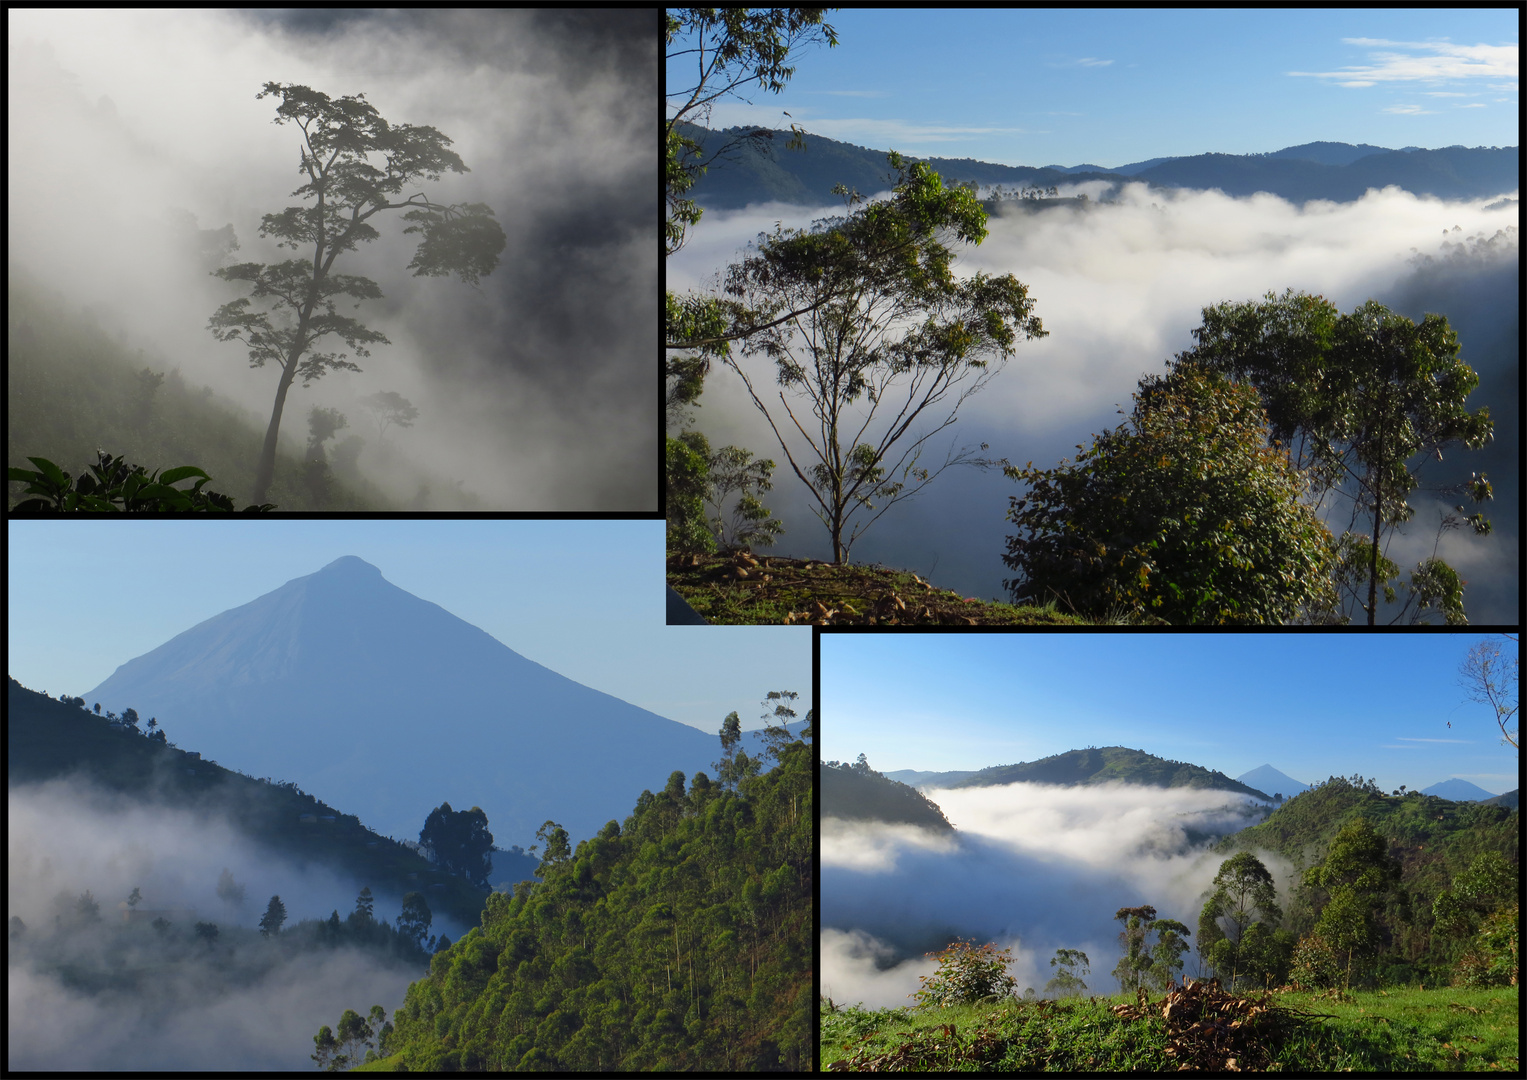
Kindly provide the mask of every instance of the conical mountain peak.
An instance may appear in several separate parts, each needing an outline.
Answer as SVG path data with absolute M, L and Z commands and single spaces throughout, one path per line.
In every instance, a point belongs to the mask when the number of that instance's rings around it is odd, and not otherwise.
M 88 697 L 158 718 L 181 745 L 253 776 L 295 781 L 304 789 L 352 812 L 378 831 L 398 837 L 416 836 L 430 810 L 447 800 L 454 806 L 482 806 L 500 842 L 526 844 L 550 816 L 577 838 L 591 835 L 612 819 L 623 819 L 643 789 L 662 790 L 672 771 L 709 771 L 720 750 L 717 738 L 572 681 L 513 651 L 479 628 L 385 580 L 378 568 L 355 556 L 345 556 L 239 607 L 213 617 L 122 666 Z

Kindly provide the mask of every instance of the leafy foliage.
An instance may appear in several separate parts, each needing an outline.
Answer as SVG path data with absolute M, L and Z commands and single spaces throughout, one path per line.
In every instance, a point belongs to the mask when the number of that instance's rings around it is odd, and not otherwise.
M 491 871 L 491 853 L 493 841 L 485 812 L 475 806 L 469 811 L 453 811 L 447 801 L 428 815 L 419 838 L 420 843 L 432 853 L 439 865 L 449 873 L 463 877 L 481 888 L 487 888 L 487 879 Z
M 1203 326 L 1193 331 L 1197 344 L 1176 360 L 1240 378 L 1262 391 L 1274 438 L 1296 442 L 1296 459 L 1316 479 L 1319 494 L 1335 491 L 1351 500 L 1351 520 L 1342 548 L 1344 572 L 1335 579 L 1347 602 L 1366 613 L 1369 626 L 1377 623 L 1379 586 L 1390 603 L 1396 598 L 1390 582 L 1399 572 L 1381 553 L 1383 535 L 1414 516 L 1407 497 L 1418 487 L 1419 466 L 1455 443 L 1476 450 L 1493 438 L 1493 424 L 1485 407 L 1469 414 L 1464 403 L 1480 380 L 1460 358 L 1458 338 L 1443 315 L 1429 314 L 1418 324 L 1370 299 L 1344 316 L 1328 300 L 1289 289 L 1280 297 L 1269 291 L 1261 302 L 1227 303 L 1203 309 Z M 1414 620 L 1430 609 L 1451 623 L 1463 622 L 1461 579 L 1434 555 L 1417 565 L 1407 602 L 1391 621 L 1398 621 L 1415 602 Z M 1477 513 L 1464 519 L 1445 514 L 1438 533 L 1468 523 L 1479 536 L 1490 533 L 1490 523 Z M 1493 497 L 1487 480 L 1477 475 L 1456 489 L 1478 502 Z M 1360 517 L 1372 523 L 1365 535 L 1354 531 Z
M 918 976 L 923 987 L 913 995 L 919 1006 L 930 1007 L 972 1003 L 987 997 L 1001 998 L 1012 994 L 1017 981 L 1005 971 L 1012 961 L 1011 949 L 997 950 L 992 942 L 976 948 L 973 941 L 956 940 L 940 952 L 925 954 L 939 963 L 934 976 Z
M 624 824 L 613 822 L 572 850 L 548 827 L 542 883 L 521 882 L 512 897 L 490 893 L 478 927 L 434 958 L 428 978 L 411 985 L 378 1069 L 441 1070 L 644 1071 L 811 1069 L 815 1015 L 811 982 L 814 832 L 812 747 L 797 741 L 783 747 L 778 765 L 726 792 L 702 775 L 673 774 L 662 793 L 644 792 Z
M 212 478 L 196 466 L 184 466 L 148 473 L 142 465 L 132 465 L 99 449 L 96 463 L 75 478 L 44 457 L 29 457 L 37 471 L 9 468 L 8 480 L 26 484 L 25 494 L 36 496 L 12 507 L 13 512 L 70 513 L 107 512 L 149 513 L 186 512 L 234 512 L 233 499 L 214 491 L 202 489 Z M 245 507 L 244 513 L 260 513 L 276 509 L 272 504 Z M 190 489 L 176 489 L 174 483 L 199 476 Z
M 1307 481 L 1279 450 L 1267 446 L 1267 421 L 1254 388 L 1231 385 L 1224 377 L 1185 365 L 1165 376 L 1143 379 L 1128 424 L 1096 437 L 1092 446 L 1052 470 L 1005 468 L 1008 477 L 1029 484 L 1027 495 L 1011 498 L 1008 517 L 1021 531 L 1008 539 L 1003 562 L 1020 576 L 1004 582 L 1016 603 L 1056 600 L 1079 613 L 1097 616 L 1112 610 L 1144 612 L 1170 623 L 1263 623 L 1290 620 L 1302 607 L 1319 605 L 1334 556 L 1330 534 L 1303 500 Z
M 410 268 L 416 276 L 454 273 L 471 285 L 495 268 L 507 238 L 484 203 L 441 207 L 420 193 L 396 203 L 388 201 L 419 177 L 438 182 L 444 170 L 462 174 L 469 170 L 449 147 L 452 141 L 431 127 L 389 123 L 360 95 L 335 100 L 306 86 L 268 82 L 256 98 L 279 97 L 275 124 L 295 123 L 303 134 L 298 171 L 308 179 L 291 195 L 315 201 L 312 206 L 292 206 L 262 218 L 260 234 L 294 250 L 312 244 L 313 256 L 275 264 L 241 263 L 211 271 L 224 280 L 249 282 L 254 300 L 272 300 L 272 311 L 251 310 L 248 296 L 222 305 L 207 324 L 217 341 L 245 340 L 251 367 L 273 363 L 282 370 L 255 480 L 256 499 L 262 499 L 273 480 L 276 441 L 286 394 L 296 377 L 307 386 L 332 370 L 361 370 L 345 353 L 319 352 L 313 346 L 322 338 L 335 334 L 360 357 L 369 356 L 367 345 L 390 343 L 385 336 L 336 311 L 335 298 L 380 299 L 383 293 L 372 279 L 331 272 L 337 256 L 381 235 L 367 220 L 385 210 L 408 209 L 403 218 L 414 223 L 403 232 L 423 234 Z M 369 163 L 372 153 L 383 156 L 385 171 Z M 286 315 L 273 324 L 271 314 L 284 311 Z
M 743 355 L 762 354 L 774 362 L 784 418 L 776 418 L 735 356 L 725 356 L 774 432 L 793 472 L 808 488 L 833 542 L 833 562 L 845 561 L 855 539 L 894 504 L 911 497 L 951 464 L 995 465 L 963 451 L 932 470 L 918 465 L 926 441 L 954 423 L 959 404 L 984 387 L 1013 353 L 1018 335 L 1031 339 L 1046 336 L 1025 286 L 1011 275 L 955 278 L 947 238 L 977 245 L 986 235 L 984 211 L 966 189 L 949 187 L 923 162 L 909 164 L 894 152 L 888 156 L 895 191 L 890 199 L 854 209 L 862 196 L 841 187 L 850 215 L 819 222 L 810 230 L 777 228 L 758 238 L 755 254 L 728 268 L 724 290 L 754 324 L 741 338 Z M 913 436 L 920 417 L 953 393 L 946 416 Z M 780 428 L 791 428 L 806 439 L 798 459 Z M 798 396 L 809 418 L 799 416 L 786 395 Z M 871 430 L 882 407 L 890 417 Z M 880 511 L 851 525 L 857 513 L 875 511 Z M 863 399 L 862 415 L 850 410 Z

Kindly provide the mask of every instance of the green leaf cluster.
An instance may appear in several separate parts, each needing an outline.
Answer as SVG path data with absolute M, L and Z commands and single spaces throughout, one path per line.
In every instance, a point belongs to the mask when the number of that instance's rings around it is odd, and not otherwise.
M 977 1002 L 986 997 L 999 998 L 1011 995 L 1016 987 L 1016 979 L 1006 973 L 1007 966 L 1012 962 L 1011 949 L 997 950 L 992 942 L 975 948 L 974 941 L 956 940 L 942 951 L 925 954 L 939 963 L 933 976 L 918 976 L 922 986 L 913 996 L 919 1006 L 932 1008 Z
M 1058 602 L 1079 613 L 1097 617 L 1122 609 L 1176 624 L 1281 622 L 1322 601 L 1334 558 L 1332 536 L 1304 500 L 1308 480 L 1268 439 L 1268 423 L 1256 390 L 1201 368 L 1184 364 L 1165 376 L 1144 378 L 1128 423 L 1101 435 L 1074 460 L 1049 470 L 1007 467 L 1005 474 L 1030 486 L 1026 496 L 1011 498 L 1007 517 L 1021 530 L 1008 538 L 1003 563 L 1020 575 L 1004 582 L 1015 603 Z
M 549 842 L 540 883 L 521 882 L 512 896 L 490 893 L 479 926 L 434 958 L 428 978 L 411 985 L 387 1045 L 389 1055 L 371 1069 L 533 1071 L 740 1071 L 812 1068 L 814 1011 L 811 998 L 814 824 L 812 747 L 798 740 L 782 747 L 777 767 L 725 791 L 701 773 L 689 783 L 676 771 L 661 793 L 644 792 L 624 824 L 613 822 L 572 851 Z
M 14 505 L 13 512 L 65 513 L 116 512 L 140 513 L 235 512 L 233 498 L 210 490 L 201 490 L 212 478 L 196 466 L 184 466 L 148 473 L 142 465 L 133 465 L 98 449 L 97 463 L 75 478 L 44 457 L 29 457 L 37 471 L 11 467 L 8 471 L 8 480 L 26 484 L 24 494 L 36 496 Z M 242 512 L 257 513 L 276 509 L 271 503 L 247 506 Z M 177 489 L 172 485 L 199 476 L 190 489 Z

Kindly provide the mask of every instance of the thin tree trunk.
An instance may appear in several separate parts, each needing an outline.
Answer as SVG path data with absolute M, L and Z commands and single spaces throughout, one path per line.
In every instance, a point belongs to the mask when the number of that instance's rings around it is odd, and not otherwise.
M 272 485 L 277 447 L 278 434 L 286 396 L 295 376 L 295 363 L 290 363 L 279 381 L 273 409 L 258 464 L 253 501 L 258 504 L 265 502 L 268 489 Z
M 1370 584 L 1368 602 L 1368 626 L 1374 626 L 1376 618 L 1376 602 L 1379 543 L 1379 534 L 1382 508 L 1381 497 L 1382 480 L 1376 480 L 1374 494 L 1375 503 L 1373 536 L 1371 548 L 1370 569 Z

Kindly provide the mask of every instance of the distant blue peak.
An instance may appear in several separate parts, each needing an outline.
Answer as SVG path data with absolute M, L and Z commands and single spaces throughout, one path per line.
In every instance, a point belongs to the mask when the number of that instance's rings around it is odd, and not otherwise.
M 381 578 L 381 573 L 378 568 L 353 555 L 347 555 L 335 560 L 323 568 L 320 573 L 344 572 L 351 573 L 362 573 Z

